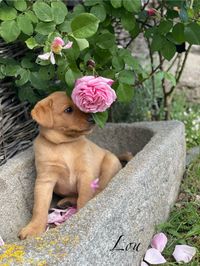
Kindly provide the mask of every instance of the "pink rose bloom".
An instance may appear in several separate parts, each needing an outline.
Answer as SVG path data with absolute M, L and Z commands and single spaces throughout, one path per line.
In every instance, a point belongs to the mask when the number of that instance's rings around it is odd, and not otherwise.
M 116 93 L 111 87 L 114 81 L 111 79 L 100 77 L 88 76 L 84 76 L 84 77 L 77 80 L 75 84 L 75 87 L 72 92 L 72 99 L 78 108 L 84 112 L 89 113 L 103 112 L 108 108 L 110 107 L 112 103 L 116 100 Z

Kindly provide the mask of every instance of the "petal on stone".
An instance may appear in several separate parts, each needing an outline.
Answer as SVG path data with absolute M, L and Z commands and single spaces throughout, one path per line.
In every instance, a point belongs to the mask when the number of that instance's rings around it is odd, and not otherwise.
M 41 55 L 38 55 L 38 59 L 39 58 L 42 60 L 48 60 L 50 58 L 51 52 L 46 53 Z
M 0 246 L 3 246 L 5 244 L 1 236 L 0 237 Z
M 161 252 L 163 251 L 166 245 L 168 240 L 167 239 L 166 235 L 163 233 L 159 233 L 157 234 L 153 237 L 153 238 L 151 242 L 151 247 L 156 249 Z
M 162 264 L 166 262 L 165 258 L 162 255 L 158 250 L 154 248 L 149 248 L 151 249 L 148 249 L 145 255 L 145 256 L 144 260 L 151 264 L 155 265 L 158 264 Z
M 196 253 L 196 248 L 186 245 L 176 245 L 173 254 L 172 254 L 175 259 L 178 263 L 181 262 L 187 263 L 191 261 L 193 257 Z

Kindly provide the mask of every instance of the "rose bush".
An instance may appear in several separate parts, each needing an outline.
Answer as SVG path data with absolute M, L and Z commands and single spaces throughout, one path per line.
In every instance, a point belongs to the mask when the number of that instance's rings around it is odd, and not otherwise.
M 175 87 L 181 76 L 188 52 L 192 44 L 200 44 L 200 26 L 198 21 L 200 5 L 198 0 L 162 1 L 146 1 L 136 0 L 132 1 L 122 0 L 86 0 L 81 4 L 74 7 L 73 11 L 68 10 L 65 1 L 57 0 L 42 0 L 30 1 L 26 0 L 14 1 L 1 0 L 0 5 L 0 37 L 6 42 L 20 44 L 20 49 L 23 53 L 18 52 L 15 58 L 0 57 L 0 79 L 12 78 L 21 101 L 28 100 L 32 105 L 53 91 L 65 88 L 70 96 L 76 80 L 84 76 L 100 76 L 114 80 L 113 88 L 116 93 L 119 102 L 126 102 L 131 101 L 135 89 L 143 89 L 143 84 L 150 79 L 152 84 L 152 103 L 157 106 L 156 113 L 163 109 L 166 113 L 165 118 L 168 118 L 169 108 Z M 151 65 L 151 69 L 147 71 L 142 66 L 126 47 L 141 33 L 143 34 L 148 44 Z M 166 60 L 170 61 L 181 51 L 177 48 L 184 43 L 188 43 L 187 49 L 180 50 L 185 54 L 182 65 L 174 77 L 163 65 Z M 131 40 L 123 46 L 118 46 L 115 32 L 117 24 L 127 31 Z M 159 77 L 162 85 L 161 93 L 164 99 L 159 108 L 154 77 Z M 99 122 L 105 121 L 108 116 L 107 111 L 94 114 Z M 155 59 L 159 57 L 159 64 Z M 91 66 L 88 62 L 95 62 Z M 154 14 L 148 11 L 155 10 Z M 153 56 L 158 53 L 158 57 Z

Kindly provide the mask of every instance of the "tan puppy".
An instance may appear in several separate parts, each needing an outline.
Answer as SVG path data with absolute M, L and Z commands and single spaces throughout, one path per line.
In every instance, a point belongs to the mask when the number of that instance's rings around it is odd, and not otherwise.
M 52 198 L 53 192 L 64 197 L 71 196 L 71 201 L 74 202 L 74 195 L 78 195 L 77 202 L 77 210 L 81 208 L 92 198 L 98 193 L 103 190 L 111 179 L 121 168 L 121 164 L 117 157 L 110 152 L 101 148 L 86 138 L 85 136 L 92 131 L 94 124 L 91 114 L 84 113 L 79 110 L 65 92 L 56 92 L 37 103 L 31 113 L 33 118 L 40 126 L 40 132 L 34 143 L 35 155 L 35 159 L 37 174 L 34 193 L 34 200 L 33 215 L 29 224 L 20 231 L 19 235 L 20 239 L 24 239 L 30 236 L 35 236 L 40 234 L 45 231 L 47 221 L 48 211 Z M 95 178 L 99 178 L 99 188 L 95 193 L 90 185 Z

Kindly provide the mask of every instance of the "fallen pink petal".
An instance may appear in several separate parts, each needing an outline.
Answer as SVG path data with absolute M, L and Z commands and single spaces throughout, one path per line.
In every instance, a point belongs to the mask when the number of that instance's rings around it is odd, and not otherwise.
M 1 236 L 0 237 L 0 246 L 3 246 L 5 244 Z
M 172 254 L 175 259 L 178 263 L 181 262 L 187 263 L 191 261 L 193 257 L 196 253 L 196 248 L 186 245 L 176 245 L 173 254 Z
M 99 178 L 96 178 L 96 179 L 92 181 L 90 187 L 91 185 L 91 188 L 95 191 L 98 187 L 99 189 Z
M 145 255 L 145 256 L 144 260 L 151 264 L 155 265 L 158 264 L 162 264 L 166 262 L 165 258 L 162 255 L 158 250 L 154 248 L 149 248 L 151 249 L 148 249 Z
M 164 249 L 166 245 L 168 240 L 167 239 L 166 235 L 165 234 L 161 232 L 161 233 L 156 234 L 153 238 L 151 242 L 151 247 L 156 249 L 161 253 Z
M 71 216 L 77 212 L 76 208 L 70 207 L 64 210 L 52 208 L 54 209 L 50 209 L 54 211 L 48 215 L 48 224 L 53 224 L 58 225 L 64 222 L 70 218 Z

